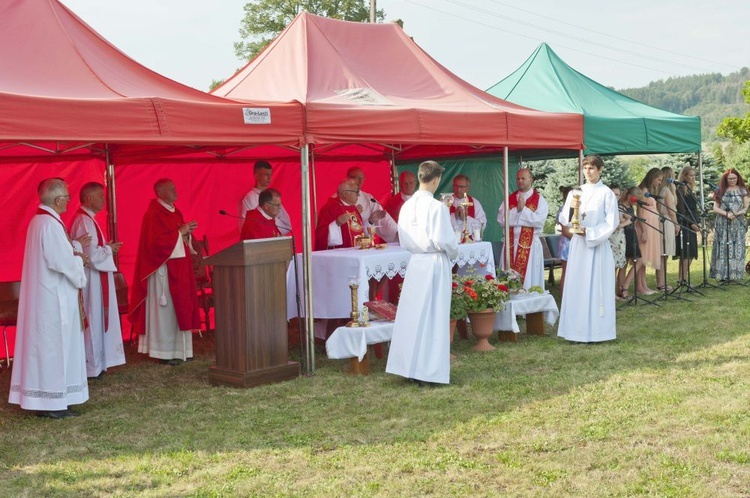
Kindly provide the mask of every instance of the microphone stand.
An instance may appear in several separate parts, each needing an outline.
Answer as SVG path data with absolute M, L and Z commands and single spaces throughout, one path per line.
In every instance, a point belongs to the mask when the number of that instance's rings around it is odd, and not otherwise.
M 681 229 L 679 232 L 680 249 L 679 260 L 680 270 L 677 275 L 682 274 L 682 278 L 680 278 L 678 287 L 673 292 L 678 290 L 682 293 L 682 287 L 686 288 L 685 292 L 690 293 L 695 293 L 704 296 L 706 296 L 691 285 L 690 258 L 691 238 L 684 235 L 686 230 L 697 236 L 697 232 L 691 229 L 692 225 L 699 226 L 699 224 L 695 218 L 691 209 L 689 209 L 683 191 L 678 187 L 676 190 L 678 194 L 678 198 L 685 210 L 690 216 L 690 219 L 678 210 L 677 213 L 680 223 Z M 687 257 L 684 256 L 687 252 Z
M 683 300 L 690 302 L 690 300 L 679 295 L 671 295 L 666 284 L 667 279 L 666 276 L 667 273 L 666 264 L 667 257 L 666 250 L 665 225 L 667 217 L 661 214 L 660 212 L 652 210 L 645 206 L 642 206 L 644 210 L 648 211 L 658 216 L 660 225 L 661 228 L 651 227 L 661 234 L 661 238 L 662 252 L 661 261 L 664 274 L 664 278 L 663 293 L 662 297 L 656 299 L 657 301 L 662 299 L 666 301 L 670 297 Z M 669 209 L 672 209 L 655 198 L 654 199 L 658 204 L 663 205 Z M 657 280 L 657 290 L 659 287 L 659 283 Z
M 632 238 L 631 249 L 633 256 L 633 273 L 634 291 L 633 295 L 623 302 L 617 309 L 621 309 L 625 306 L 632 305 L 637 305 L 639 300 L 647 304 L 651 304 L 659 308 L 659 304 L 643 297 L 639 297 L 638 290 L 638 272 L 637 267 L 638 267 L 636 254 L 637 254 L 638 243 L 637 234 Z M 649 226 L 652 226 L 640 218 L 639 221 Z M 628 214 L 634 222 L 635 217 L 629 213 Z
M 700 227 L 702 251 L 703 275 L 703 282 L 697 287 L 705 288 L 709 287 L 726 291 L 723 287 L 709 282 L 707 272 L 707 239 L 709 230 L 707 221 L 709 217 L 707 212 L 703 211 L 700 216 L 701 220 Z
M 680 242 L 682 242 L 683 232 L 686 230 L 697 235 L 695 231 L 688 227 L 685 227 L 683 223 L 679 223 L 681 220 L 689 224 L 690 220 L 681 213 L 659 200 L 654 198 L 658 205 L 662 206 L 676 215 L 678 222 L 681 229 L 679 232 L 680 236 Z M 681 281 L 678 286 L 669 293 L 672 294 L 678 294 L 675 298 L 687 299 L 681 297 L 683 284 Z M 664 250 L 663 260 L 664 264 L 665 291 L 666 293 L 666 263 L 667 259 L 666 250 Z M 681 249 L 680 254 L 680 269 L 682 269 L 683 255 Z M 662 227 L 664 229 L 665 217 L 661 217 L 660 220 Z M 688 293 L 691 287 L 689 283 L 689 273 L 688 271 L 687 282 Z M 662 234 L 663 248 L 666 246 L 664 234 Z M 694 288 L 693 287 L 693 292 L 701 295 L 704 295 Z

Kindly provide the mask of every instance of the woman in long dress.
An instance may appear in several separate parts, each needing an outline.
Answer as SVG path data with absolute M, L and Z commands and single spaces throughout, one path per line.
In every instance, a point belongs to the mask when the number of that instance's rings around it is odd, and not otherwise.
M 664 178 L 658 195 L 662 198 L 658 206 L 658 212 L 666 219 L 663 226 L 664 249 L 663 253 L 667 258 L 676 254 L 676 237 L 680 229 L 680 226 L 677 220 L 676 201 L 676 195 L 674 183 L 674 170 L 668 166 L 660 168 Z M 661 263 L 661 268 L 656 271 L 657 279 L 657 289 L 662 291 L 666 288 L 669 291 L 673 290 L 671 286 L 667 285 L 666 276 L 666 258 Z
M 638 186 L 644 194 L 643 205 L 638 207 L 638 216 L 644 219 L 639 241 L 643 264 L 656 270 L 661 269 L 662 239 L 659 224 L 659 218 L 656 200 L 648 195 L 658 195 L 663 178 L 663 174 L 659 168 L 652 168 L 647 173 L 642 181 Z M 646 295 L 654 294 L 656 292 L 648 287 L 646 280 L 646 271 L 638 273 L 638 287 L 640 292 Z
M 613 192 L 601 182 L 600 178 L 604 165 L 600 156 L 590 155 L 583 160 L 582 167 L 586 182 L 581 188 L 580 198 L 576 199 L 572 191 L 568 196 L 560 216 L 560 224 L 571 227 L 570 213 L 572 208 L 578 207 L 582 233 L 573 235 L 571 239 L 566 276 L 566 290 L 563 294 L 557 335 L 571 342 L 598 342 L 616 339 L 615 310 L 615 296 L 612 290 L 615 284 L 614 261 L 609 239 L 619 223 L 619 212 L 616 198 Z
M 616 300 L 623 300 L 621 294 L 625 276 L 624 270 L 626 266 L 627 261 L 625 253 L 625 248 L 626 242 L 624 228 L 626 226 L 632 224 L 632 220 L 619 204 L 621 193 L 619 185 L 614 184 L 609 187 L 615 195 L 618 200 L 619 218 L 619 222 L 617 228 L 609 238 L 610 245 L 613 252 L 616 275 L 616 287 L 615 292 L 616 296 Z
M 714 194 L 714 204 L 713 211 L 717 214 L 714 229 L 714 236 L 711 261 L 710 277 L 721 281 L 740 280 L 744 279 L 745 261 L 745 238 L 746 228 L 745 214 L 748 209 L 748 191 L 742 178 L 738 171 L 734 169 L 729 169 L 722 175 L 719 187 L 719 191 Z
M 698 257 L 698 245 L 697 234 L 700 230 L 699 219 L 698 199 L 694 192 L 696 184 L 696 170 L 687 163 L 679 173 L 678 181 L 680 185 L 677 189 L 677 209 L 680 214 L 679 220 L 681 227 L 678 237 L 676 250 L 678 255 L 682 260 L 679 277 L 680 284 L 687 284 L 692 261 Z

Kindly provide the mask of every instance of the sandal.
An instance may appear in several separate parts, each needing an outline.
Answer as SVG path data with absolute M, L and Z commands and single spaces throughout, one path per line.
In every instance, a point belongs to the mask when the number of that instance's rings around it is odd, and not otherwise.
M 617 296 L 623 299 L 627 299 L 629 297 L 628 293 L 628 289 L 624 287 L 620 287 L 620 289 L 619 293 L 616 294 Z

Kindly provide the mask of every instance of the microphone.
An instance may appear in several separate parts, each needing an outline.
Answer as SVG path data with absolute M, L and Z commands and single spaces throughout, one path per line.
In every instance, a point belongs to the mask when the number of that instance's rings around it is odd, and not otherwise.
M 652 198 L 656 200 L 662 200 L 663 198 L 663 197 L 656 195 L 649 193 L 651 192 L 646 192 L 645 191 L 644 196 L 648 198 Z
M 685 182 L 678 181 L 672 178 L 668 178 L 667 181 L 668 183 L 673 184 L 677 186 L 685 186 L 688 184 Z
M 241 217 L 227 213 L 224 209 L 220 210 L 217 212 L 221 215 L 230 217 L 243 220 L 245 219 Z
M 719 191 L 720 190 L 718 186 L 715 184 L 709 181 L 704 179 L 703 182 L 703 183 L 708 185 L 711 189 L 715 191 Z

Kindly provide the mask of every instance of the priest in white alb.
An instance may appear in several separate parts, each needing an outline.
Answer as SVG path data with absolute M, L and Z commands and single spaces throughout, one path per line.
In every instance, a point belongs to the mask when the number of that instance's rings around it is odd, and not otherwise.
M 43 180 L 39 187 L 40 204 L 28 227 L 24 255 L 19 302 L 14 362 L 10 384 L 9 403 L 20 405 L 22 409 L 38 411 L 40 416 L 59 419 L 78 415 L 68 407 L 86 402 L 89 397 L 85 360 L 83 332 L 84 318 L 79 292 L 87 283 L 84 268 L 88 258 L 81 251 L 81 244 L 71 240 L 60 217 L 66 210 L 70 197 L 67 185 L 59 177 Z
M 608 240 L 619 224 L 619 213 L 617 200 L 612 190 L 603 184 L 600 179 L 604 164 L 598 155 L 590 155 L 583 159 L 582 168 L 586 182 L 578 193 L 574 190 L 568 195 L 560 216 L 560 224 L 571 227 L 571 212 L 578 206 L 580 223 L 583 233 L 572 235 L 566 273 L 565 289 L 574 289 L 563 293 L 558 330 L 558 336 L 572 342 L 586 343 L 612 340 L 616 339 L 615 296 L 612 290 L 615 286 L 614 257 Z
M 549 207 L 547 202 L 533 186 L 533 176 L 529 169 L 523 168 L 518 170 L 516 177 L 518 189 L 509 195 L 507 211 L 510 247 L 510 265 L 506 264 L 506 248 L 502 248 L 500 261 L 503 269 L 511 268 L 521 275 L 523 282 L 523 288 L 528 289 L 534 286 L 544 288 L 544 257 L 542 243 L 539 238 L 542 232 L 549 213 Z M 505 226 L 506 206 L 504 202 L 499 208 L 497 220 L 501 226 Z
M 412 253 L 408 265 L 401 296 L 397 311 L 389 354 L 385 372 L 402 376 L 421 386 L 429 384 L 448 384 L 450 380 L 449 321 L 452 277 L 452 260 L 458 256 L 458 242 L 452 227 L 448 207 L 434 198 L 444 169 L 435 161 L 426 161 L 419 165 L 418 176 L 420 188 L 401 208 L 398 225 L 400 244 Z
M 105 200 L 104 185 L 96 182 L 91 182 L 84 185 L 79 194 L 81 206 L 73 218 L 70 232 L 73 239 L 88 234 L 91 238 L 91 243 L 82 250 L 89 258 L 90 264 L 86 269 L 87 283 L 84 293 L 84 307 L 88 321 L 88 326 L 84 332 L 87 376 L 91 378 L 99 378 L 108 368 L 125 364 L 125 358 L 115 286 L 114 275 L 117 269 L 114 259 L 122 243 L 118 242 L 107 242 L 95 217 L 104 208 Z

